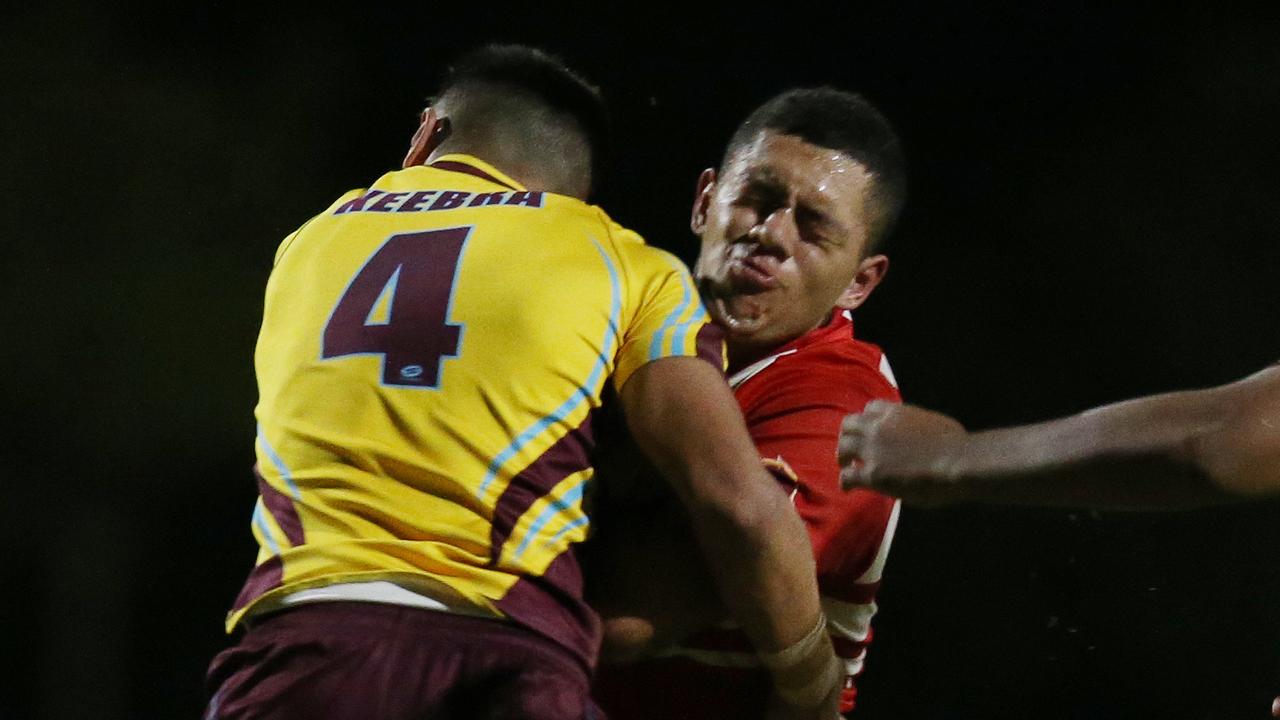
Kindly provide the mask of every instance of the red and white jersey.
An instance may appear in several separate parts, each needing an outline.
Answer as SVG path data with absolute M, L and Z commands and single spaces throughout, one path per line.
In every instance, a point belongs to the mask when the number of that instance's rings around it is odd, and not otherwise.
M 835 649 L 844 662 L 848 676 L 841 711 L 852 710 L 856 696 L 855 677 L 860 673 L 872 634 L 870 623 L 876 609 L 875 598 L 898 518 L 899 504 L 895 499 L 866 490 L 841 491 L 836 453 L 840 423 L 847 414 L 860 412 L 871 399 L 901 400 L 889 363 L 877 346 L 855 339 L 849 313 L 836 310 L 829 322 L 729 377 L 761 457 L 787 489 L 808 530 L 815 554 L 818 585 Z M 700 633 L 659 661 L 609 669 L 600 699 L 607 712 L 621 720 L 634 717 L 700 717 L 713 711 L 716 717 L 760 717 L 770 683 L 748 639 L 740 630 L 728 627 Z M 626 685 L 645 686 L 634 694 Z

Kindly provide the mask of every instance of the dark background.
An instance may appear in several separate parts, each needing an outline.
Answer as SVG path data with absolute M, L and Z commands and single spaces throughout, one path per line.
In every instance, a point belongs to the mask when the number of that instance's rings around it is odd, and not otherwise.
M 1280 358 L 1280 203 L 1280 50 L 1278 13 L 1145 5 L 932 3 L 885 11 L 852 3 L 606 8 L 488 2 L 465 5 L 274 5 L 188 9 L 184 3 L 21 5 L 0 19 L 4 233 L 0 242 L 4 429 L 0 470 L 0 718 L 194 718 L 201 712 L 204 666 L 222 645 L 221 619 L 251 563 L 253 351 L 263 286 L 278 239 L 345 190 L 364 185 L 399 161 L 424 99 L 447 58 L 485 40 L 529 41 L 560 53 L 603 87 L 616 111 L 618 150 L 599 202 L 654 243 L 693 258 L 685 219 L 697 170 L 714 163 L 733 126 L 756 104 L 789 85 L 829 83 L 866 93 L 898 126 L 912 166 L 912 197 L 892 244 L 893 273 L 859 317 L 860 333 L 886 347 L 908 400 L 946 410 L 976 428 L 1043 418 L 1142 393 L 1227 382 Z M 885 582 L 859 718 L 1263 718 L 1280 683 L 1280 536 L 1272 505 L 1160 515 L 968 508 L 905 512 Z

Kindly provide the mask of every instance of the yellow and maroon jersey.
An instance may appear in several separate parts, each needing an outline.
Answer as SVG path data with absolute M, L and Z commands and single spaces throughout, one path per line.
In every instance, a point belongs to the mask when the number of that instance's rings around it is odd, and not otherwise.
M 256 457 L 260 495 L 251 525 L 260 547 L 256 566 L 227 619 L 228 631 L 247 615 L 276 609 L 300 591 L 383 580 L 461 611 L 506 617 L 540 631 L 591 661 L 599 622 L 581 600 L 581 576 L 571 549 L 589 530 L 583 500 L 591 477 L 592 417 L 608 381 L 618 388 L 643 364 L 668 356 L 702 356 L 723 368 L 722 346 L 683 263 L 610 220 L 601 209 L 565 196 L 528 190 L 478 158 L 451 154 L 430 165 L 385 174 L 369 189 L 350 192 L 283 240 L 266 291 L 264 317 L 255 357 L 258 386 Z

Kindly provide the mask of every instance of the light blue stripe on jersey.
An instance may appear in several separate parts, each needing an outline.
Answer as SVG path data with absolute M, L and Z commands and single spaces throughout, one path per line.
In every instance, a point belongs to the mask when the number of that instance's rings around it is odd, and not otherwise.
M 531 542 L 551 519 L 560 513 L 576 509 L 584 494 L 587 480 L 583 479 L 560 498 L 551 502 L 539 515 L 531 525 L 522 541 L 512 557 L 519 558 Z
M 273 536 L 268 525 L 265 520 L 262 500 L 260 498 L 255 505 L 252 520 L 255 527 L 257 527 L 266 543 L 271 554 L 278 556 L 280 553 L 280 548 Z
M 672 340 L 669 353 L 673 356 L 681 355 L 687 333 L 690 327 L 696 323 L 699 323 L 707 317 L 706 309 L 700 303 L 692 316 L 686 321 L 678 325 L 672 335 Z
M 585 401 L 590 397 L 608 365 L 612 356 L 613 347 L 619 340 L 619 324 L 621 305 L 620 281 L 613 263 L 599 243 L 591 239 L 604 262 L 610 276 L 612 297 L 610 315 L 605 336 L 601 341 L 602 349 L 585 383 L 577 388 L 572 395 L 551 413 L 540 419 L 520 434 L 494 458 L 475 494 L 481 498 L 497 477 L 503 466 L 515 456 L 530 442 L 541 435 L 549 428 L 562 422 Z
M 558 543 L 563 536 L 569 532 L 588 523 L 589 519 L 585 514 L 567 524 L 558 531 L 549 541 L 544 544 L 544 547 L 551 547 Z
M 288 488 L 293 498 L 297 500 L 301 499 L 299 490 L 292 477 L 291 473 L 285 464 L 283 460 L 272 447 L 266 439 L 261 425 L 259 424 L 257 428 L 257 438 L 267 456 L 280 474 L 282 479 Z
M 676 325 L 680 318 L 686 311 L 691 301 L 696 295 L 693 291 L 691 281 L 687 271 L 682 267 L 676 267 L 683 289 L 682 301 L 672 313 L 667 316 L 652 340 L 649 349 L 648 361 L 653 361 L 663 357 L 664 336 Z

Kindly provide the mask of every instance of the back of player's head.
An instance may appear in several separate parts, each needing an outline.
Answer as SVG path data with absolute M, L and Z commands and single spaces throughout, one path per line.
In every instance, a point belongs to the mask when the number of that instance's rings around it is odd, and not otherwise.
M 726 149 L 724 163 L 728 163 L 736 151 L 751 144 L 761 132 L 768 131 L 800 138 L 810 144 L 842 152 L 863 166 L 872 176 L 870 212 L 867 251 L 875 249 L 889 233 L 906 199 L 906 164 L 898 137 L 885 117 L 860 95 L 828 87 L 789 89 L 769 100 L 759 107 L 737 128 Z
M 488 45 L 463 55 L 454 62 L 440 86 L 434 103 L 449 120 L 451 131 L 441 150 L 474 153 L 506 169 L 531 173 L 550 185 L 546 190 L 585 197 L 605 149 L 608 117 L 600 91 L 552 55 L 531 47 L 516 45 Z

